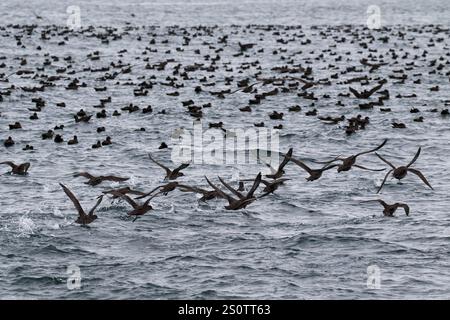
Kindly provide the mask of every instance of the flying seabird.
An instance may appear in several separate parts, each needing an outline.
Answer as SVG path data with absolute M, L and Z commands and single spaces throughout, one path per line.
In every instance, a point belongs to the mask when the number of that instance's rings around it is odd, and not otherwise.
M 387 140 L 386 138 L 379 146 L 373 149 L 355 154 L 346 158 L 337 157 L 334 159 L 328 162 L 323 162 L 327 164 L 337 161 L 342 161 L 342 164 L 338 165 L 337 171 L 340 172 L 345 171 L 349 171 L 353 166 L 362 169 L 372 171 L 382 171 L 386 169 L 382 168 L 384 169 L 371 169 L 364 167 L 360 165 L 356 165 L 355 163 L 358 156 L 374 152 L 380 149 L 386 144 Z M 318 162 L 316 163 L 320 163 L 322 162 Z
M 103 182 L 103 181 L 107 181 L 122 182 L 127 180 L 130 178 L 125 178 L 113 176 L 112 175 L 106 176 L 94 176 L 87 172 L 82 172 L 74 175 L 74 177 L 78 177 L 81 176 L 86 178 L 90 180 L 84 184 L 92 185 L 90 186 L 95 186 Z
M 149 211 L 153 209 L 153 208 L 149 203 L 156 195 L 153 196 L 148 199 L 141 205 L 139 204 L 128 196 L 124 194 L 118 193 L 113 193 L 113 195 L 116 195 L 121 198 L 128 202 L 133 208 L 133 210 L 127 213 L 130 216 L 135 216 L 133 223 L 139 216 L 143 215 Z
M 330 165 L 328 164 L 323 167 L 319 169 L 312 169 L 305 164 L 301 161 L 291 157 L 290 161 L 291 161 L 302 168 L 310 174 L 311 175 L 305 179 L 308 181 L 313 181 L 319 179 L 322 175 L 323 172 L 330 169 L 339 166 L 336 164 Z
M 285 172 L 283 169 L 287 164 L 291 158 L 293 152 L 293 148 L 290 148 L 286 154 L 284 156 L 283 160 L 280 165 L 279 165 L 277 170 L 276 170 L 269 165 L 271 164 L 266 164 L 271 170 L 272 168 L 273 173 L 271 174 L 266 175 L 267 178 L 276 179 L 280 178 Z
M 73 203 L 78 212 L 79 216 L 75 222 L 79 224 L 85 225 L 89 224 L 98 218 L 94 213 L 95 210 L 102 201 L 103 197 L 104 196 L 99 197 L 97 202 L 94 207 L 90 210 L 88 214 L 85 213 L 78 200 L 74 195 L 67 187 L 60 183 L 60 185 L 63 189 L 66 194 L 70 199 Z
M 180 171 L 188 167 L 190 163 L 186 163 L 182 164 L 178 167 L 173 170 L 170 169 L 152 158 L 151 154 L 148 154 L 150 160 L 162 168 L 166 171 L 166 175 L 164 179 L 173 180 L 177 179 L 178 177 L 185 176 L 183 175 L 185 174 Z
M 106 194 L 110 194 L 114 196 L 111 198 L 115 199 L 119 197 L 118 193 L 119 194 L 125 195 L 127 194 L 140 195 L 140 196 L 145 194 L 144 193 L 140 191 L 133 190 L 129 187 L 127 185 L 127 187 L 109 190 L 108 191 L 104 191 L 101 193 Z
M 389 170 L 377 192 L 378 193 L 379 193 L 385 183 L 387 178 L 392 171 L 392 173 L 393 177 L 399 180 L 403 179 L 407 174 L 409 172 L 410 172 L 416 175 L 429 187 L 433 190 L 434 190 L 423 174 L 418 170 L 410 168 L 411 165 L 415 163 L 419 156 L 421 151 L 421 147 L 420 146 L 416 154 L 410 163 L 405 166 L 395 167 L 392 163 L 388 161 L 377 153 L 375 153 L 378 157 L 392 168 L 393 169 Z
M 244 208 L 257 199 L 254 197 L 254 193 L 258 187 L 261 181 L 261 173 L 259 173 L 256 178 L 251 188 L 245 196 L 240 192 L 236 190 L 229 185 L 219 177 L 219 179 L 223 185 L 235 195 L 239 198 L 237 199 L 228 195 L 216 186 L 210 182 L 206 175 L 205 177 L 208 183 L 219 195 L 221 197 L 227 200 L 230 203 L 224 209 L 231 210 L 238 210 Z

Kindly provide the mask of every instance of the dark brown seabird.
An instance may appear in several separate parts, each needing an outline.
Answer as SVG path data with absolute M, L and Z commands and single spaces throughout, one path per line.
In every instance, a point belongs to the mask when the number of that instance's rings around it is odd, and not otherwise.
M 392 217 L 395 215 L 394 214 L 399 207 L 404 209 L 406 215 L 409 216 L 410 209 L 408 205 L 403 203 L 400 203 L 388 204 L 384 201 L 380 199 L 375 199 L 377 200 L 369 200 L 364 202 L 378 201 L 384 208 L 383 212 L 384 216 Z
M 110 190 L 101 192 L 104 194 L 110 194 L 114 196 L 111 198 L 115 199 L 119 197 L 118 194 L 122 194 L 124 195 L 128 194 L 139 195 L 144 195 L 144 193 L 140 191 L 133 190 L 129 187 L 126 187 L 122 188 L 114 189 Z
M 372 171 L 381 171 L 385 170 L 385 168 L 381 169 L 371 169 L 364 167 L 360 165 L 355 165 L 357 157 L 366 154 L 374 152 L 380 149 L 386 144 L 387 140 L 386 138 L 379 146 L 373 149 L 355 154 L 346 158 L 342 158 L 338 157 L 328 162 L 324 162 L 328 164 L 337 161 L 342 161 L 342 164 L 339 165 L 337 169 L 338 172 L 347 171 L 349 171 L 353 166 L 362 169 Z
M 311 175 L 305 179 L 308 181 L 314 181 L 318 179 L 322 176 L 323 172 L 330 169 L 339 166 L 336 164 L 331 165 L 327 164 L 319 169 L 312 169 L 305 164 L 301 161 L 291 157 L 291 161 L 297 165 L 299 166 L 310 174 Z
M 185 176 L 183 175 L 185 174 L 180 171 L 188 167 L 190 163 L 186 163 L 182 164 L 178 167 L 173 170 L 172 170 L 155 160 L 154 160 L 150 154 L 148 154 L 150 160 L 162 168 L 166 171 L 166 175 L 164 179 L 167 180 L 174 180 L 178 178 L 178 177 Z
M 399 180 L 403 179 L 407 174 L 409 172 L 410 172 L 416 175 L 429 187 L 433 190 L 435 190 L 433 188 L 422 173 L 418 170 L 410 168 L 411 165 L 415 163 L 419 156 L 421 151 L 421 147 L 420 146 L 416 154 L 410 163 L 405 166 L 395 167 L 392 163 L 388 161 L 377 153 L 376 154 L 379 158 L 391 167 L 392 169 L 388 171 L 382 183 L 377 192 L 378 194 L 384 185 L 388 176 L 392 172 L 393 177 Z
M 153 196 L 148 199 L 141 205 L 139 204 L 128 196 L 123 194 L 117 193 L 116 194 L 112 193 L 114 194 L 128 202 L 133 208 L 133 210 L 127 213 L 130 216 L 135 216 L 133 223 L 139 216 L 143 215 L 149 211 L 153 209 L 153 208 L 149 203 L 156 195 Z
M 154 189 L 147 193 L 144 193 L 140 196 L 135 199 L 141 199 L 151 195 L 154 192 L 159 189 L 160 189 L 158 193 L 155 194 L 155 196 L 158 194 L 162 194 L 166 195 L 170 192 L 176 189 L 179 184 L 178 182 L 174 181 L 173 181 L 163 185 L 161 185 L 154 188 Z
M 254 195 L 254 193 L 258 187 L 261 181 L 261 173 L 259 173 L 256 178 L 251 188 L 245 196 L 240 192 L 236 190 L 229 185 L 219 177 L 219 179 L 223 185 L 235 195 L 239 198 L 238 199 L 231 197 L 209 181 L 209 179 L 205 176 L 208 183 L 219 195 L 221 197 L 227 200 L 230 203 L 224 209 L 231 210 L 237 210 L 242 209 L 246 207 L 257 199 Z
M 73 203 L 78 212 L 79 216 L 75 222 L 82 225 L 86 225 L 89 224 L 98 218 L 94 213 L 95 210 L 100 204 L 102 202 L 103 196 L 100 196 L 95 206 L 90 210 L 88 214 L 85 213 L 78 200 L 75 196 L 67 187 L 60 183 L 60 185 L 63 189 L 66 194 L 70 199 Z
M 122 182 L 127 180 L 130 178 L 125 178 L 113 176 L 112 175 L 106 176 L 94 176 L 87 172 L 82 172 L 74 175 L 74 177 L 78 177 L 81 176 L 86 178 L 89 179 L 85 184 L 92 185 L 90 186 L 95 186 L 103 182 L 103 181 L 107 181 Z
M 260 196 L 257 198 L 261 198 L 270 194 L 273 194 L 279 187 L 281 185 L 286 181 L 291 179 L 282 178 L 281 179 L 277 179 L 272 181 L 268 181 L 263 179 L 261 181 L 265 186 L 263 190 L 264 193 Z
M 23 163 L 19 165 L 17 165 L 10 161 L 4 161 L 6 162 L 1 162 L 0 164 L 4 164 L 9 165 L 12 169 L 11 174 L 25 175 L 29 172 L 27 172 L 30 166 L 30 163 Z
M 370 96 L 380 89 L 383 85 L 384 84 L 380 84 L 369 90 L 363 90 L 362 92 L 358 92 L 358 91 L 351 87 L 349 87 L 349 89 L 354 96 L 359 99 L 366 99 L 370 98 Z
M 284 173 L 285 173 L 283 169 L 287 164 L 290 160 L 293 152 L 293 148 L 290 148 L 286 154 L 284 156 L 283 160 L 280 165 L 279 165 L 277 170 L 274 170 L 274 172 L 275 173 L 266 175 L 267 178 L 276 179 L 280 178 Z M 268 166 L 272 169 L 272 168 L 269 164 L 265 164 Z
M 203 195 L 197 200 L 205 202 L 208 200 L 212 200 L 212 199 L 220 197 L 220 195 L 214 190 L 208 190 L 194 186 L 182 185 L 179 184 L 177 187 L 181 192 L 190 192 L 197 193 Z

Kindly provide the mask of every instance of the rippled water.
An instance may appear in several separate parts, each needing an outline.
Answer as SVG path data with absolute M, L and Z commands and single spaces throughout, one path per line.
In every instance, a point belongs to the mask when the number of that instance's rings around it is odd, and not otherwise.
M 115 26 L 122 33 L 128 20 L 132 26 L 162 25 L 158 28 L 129 28 L 122 38 L 105 44 L 87 34 L 68 34 L 65 45 L 58 45 L 65 35 L 56 33 L 48 42 L 40 39 L 41 26 L 28 35 L 20 28 L 9 26 L 0 30 L 1 42 L 0 56 L 5 56 L 5 67 L 0 70 L 10 82 L 0 82 L 2 92 L 11 86 L 39 86 L 38 80 L 26 75 L 18 76 L 15 71 L 41 66 L 46 52 L 61 58 L 42 73 L 55 75 L 57 67 L 68 66 L 62 58 L 71 55 L 74 75 L 64 74 L 54 87 L 35 94 L 16 89 L 0 103 L 0 140 L 12 135 L 17 144 L 11 148 L 0 147 L 0 161 L 31 162 L 29 176 L 0 175 L 0 298 L 149 298 L 153 299 L 184 298 L 346 298 L 429 299 L 450 297 L 449 246 L 450 235 L 449 200 L 449 117 L 442 117 L 439 112 L 449 106 L 449 31 L 434 34 L 435 28 L 410 26 L 430 23 L 448 25 L 449 7 L 447 1 L 401 1 L 395 5 L 378 1 L 369 2 L 380 5 L 385 23 L 394 25 L 390 31 L 369 31 L 361 26 L 339 27 L 343 23 L 364 24 L 368 2 L 346 2 L 336 7 L 333 1 L 298 2 L 294 1 L 237 1 L 230 4 L 201 1 L 182 3 L 156 1 L 152 3 L 117 1 L 79 2 L 83 23 Z M 126 184 L 140 190 L 149 190 L 163 181 L 163 171 L 147 160 L 147 152 L 170 164 L 171 134 L 178 127 L 190 128 L 193 120 L 180 102 L 192 98 L 198 106 L 211 101 L 212 107 L 204 110 L 203 123 L 223 121 L 225 128 L 249 128 L 262 120 L 269 128 L 282 122 L 284 128 L 279 131 L 282 151 L 292 146 L 297 158 L 324 160 L 340 154 L 348 155 L 378 145 L 385 137 L 390 139 L 380 152 L 397 164 L 408 163 L 420 145 L 423 152 L 414 166 L 423 172 L 435 189 L 430 191 L 417 177 L 410 175 L 400 185 L 389 179 L 380 196 L 388 202 L 407 202 L 412 209 L 409 218 L 399 211 L 396 218 L 384 218 L 379 204 L 360 201 L 378 198 L 376 191 L 384 176 L 384 172 L 369 172 L 355 169 L 340 174 L 331 169 L 317 182 L 305 182 L 306 173 L 292 163 L 287 166 L 286 175 L 291 180 L 273 195 L 260 199 L 243 211 L 225 211 L 221 199 L 199 204 L 194 195 L 177 191 L 153 201 L 154 210 L 133 223 L 125 217 L 129 206 L 119 201 L 104 200 L 98 212 L 99 219 L 86 228 L 73 224 L 77 214 L 57 183 L 62 182 L 71 188 L 86 208 L 94 204 L 96 196 L 103 190 L 120 185 L 114 183 L 91 187 L 72 174 L 81 171 L 132 177 Z M 251 96 L 241 92 L 219 99 L 205 92 L 195 95 L 193 89 L 205 75 L 212 91 L 227 89 L 224 78 L 231 75 L 238 79 L 254 75 L 258 70 L 254 67 L 238 72 L 241 62 L 260 61 L 263 77 L 276 76 L 271 67 L 287 64 L 282 58 L 299 51 L 303 53 L 292 56 L 296 63 L 312 67 L 314 79 L 327 78 L 351 65 L 365 72 L 344 74 L 330 84 L 311 88 L 317 97 L 330 96 L 314 102 L 320 115 L 370 116 L 370 125 L 348 138 L 341 125 L 327 125 L 304 113 L 312 108 L 311 101 L 298 97 L 299 89 L 269 97 L 249 113 L 239 112 Z M 402 86 L 390 78 L 385 86 L 392 98 L 384 103 L 393 112 L 359 111 L 357 99 L 337 96 L 348 91 L 348 86 L 341 81 L 366 74 L 375 82 L 377 77 L 386 78 L 412 62 L 414 66 Z M 65 9 L 70 1 L 36 1 L 26 4 L 16 1 L 2 1 L 0 8 L 1 23 L 63 24 L 66 18 Z M 223 50 L 217 72 L 195 71 L 176 97 L 165 95 L 176 89 L 156 84 L 146 97 L 133 97 L 134 85 L 123 85 L 128 81 L 138 83 L 155 75 L 157 82 L 165 82 L 176 64 L 210 63 L 201 57 L 218 54 L 203 41 Z M 205 186 L 204 174 L 214 179 L 219 174 L 227 179 L 252 177 L 263 168 L 256 165 L 235 165 L 221 166 L 193 164 L 183 172 L 187 175 L 179 181 Z M 383 54 L 389 64 L 372 73 L 358 62 L 369 53 L 359 45 L 369 33 L 377 39 L 389 34 L 388 44 L 376 39 L 369 46 L 373 55 Z M 86 67 L 99 68 L 120 61 L 133 65 L 132 72 L 103 83 L 95 80 L 105 73 L 81 71 Z M 98 110 L 92 107 L 109 95 L 113 102 L 107 105 L 108 119 L 91 119 L 91 124 L 75 124 L 72 115 L 82 108 L 92 114 Z M 209 34 L 202 31 L 184 48 L 182 30 L 175 27 L 173 36 L 164 25 L 221 25 Z M 76 147 L 40 140 L 41 133 L 61 124 L 65 125 L 62 135 L 66 141 L 76 134 L 81 141 Z M 302 29 L 278 30 L 287 34 L 278 36 L 263 30 L 229 25 L 247 23 L 305 25 Z M 159 50 L 148 54 L 150 64 L 173 58 L 164 71 L 144 70 L 143 52 L 153 37 L 157 42 L 149 47 Z M 68 290 L 66 270 L 71 265 L 79 266 L 81 273 L 81 290 Z M 367 289 L 367 266 L 376 265 L 381 269 L 381 289 Z M 153 114 L 124 113 L 118 118 L 109 115 L 132 102 L 141 108 L 152 104 Z M 42 97 L 47 103 L 36 122 L 29 120 L 32 98 Z M 238 51 L 237 41 L 258 43 L 249 56 L 233 57 Z M 363 165 L 378 169 L 383 164 L 373 154 L 359 158 Z M 110 135 L 114 144 L 94 151 L 90 145 Z M 76 76 L 88 86 L 74 91 L 64 87 Z M 390 48 L 407 57 L 395 63 L 388 55 Z M 268 114 L 274 110 L 286 113 L 283 121 L 269 119 Z M 100 50 L 100 61 L 89 61 L 85 55 Z M 9 131 L 8 124 L 21 121 L 23 130 Z M 304 34 L 286 45 L 275 42 L 281 37 L 286 39 Z M 407 129 L 392 129 L 392 121 L 405 122 Z M 229 34 L 228 46 L 217 44 L 217 38 Z M 18 46 L 13 36 L 25 33 L 22 41 L 26 48 Z M 300 113 L 288 112 L 288 107 L 297 104 L 303 107 Z M 94 92 L 93 86 L 108 86 L 107 92 Z M 35 151 L 21 151 L 25 144 L 33 144 Z M 288 51 L 274 55 L 272 51 L 281 46 Z M 412 122 L 419 114 L 425 117 L 424 123 Z M 163 140 L 169 144 L 169 149 L 157 149 Z M 415 92 L 417 98 L 395 98 Z M 95 128 L 105 126 L 107 131 L 98 135 Z M 19 57 L 26 57 L 28 64 L 21 67 Z M 420 108 L 421 114 L 409 113 L 412 107 Z M 441 88 L 437 93 L 428 89 L 437 85 Z M 345 43 L 336 43 L 342 36 L 348 39 Z M 55 107 L 64 100 L 67 108 Z M 312 24 L 336 26 L 314 28 Z M 424 50 L 430 52 L 426 58 L 420 57 Z M 273 86 L 269 85 L 258 90 L 269 91 Z M 339 99 L 346 107 L 335 106 Z M 420 85 L 412 83 L 419 78 L 423 81 Z M 120 58 L 118 51 L 128 49 Z M 143 126 L 146 132 L 134 131 Z M 202 55 L 193 54 L 198 47 Z M 231 65 L 233 72 L 224 71 Z

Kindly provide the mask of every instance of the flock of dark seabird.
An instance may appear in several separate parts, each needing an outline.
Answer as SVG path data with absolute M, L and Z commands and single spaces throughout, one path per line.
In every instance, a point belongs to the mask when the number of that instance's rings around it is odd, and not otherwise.
M 302 161 L 293 157 L 293 147 L 285 154 L 282 161 L 276 169 L 267 164 L 272 169 L 273 173 L 265 175 L 266 180 L 262 178 L 261 172 L 253 179 L 244 179 L 239 182 L 239 187 L 235 188 L 218 176 L 219 181 L 232 195 L 227 193 L 212 182 L 205 176 L 206 181 L 212 190 L 205 189 L 172 181 L 184 175 L 182 170 L 188 167 L 190 163 L 184 163 L 173 170 L 157 161 L 149 153 L 149 159 L 165 171 L 164 181 L 173 180 L 157 187 L 148 192 L 144 192 L 125 187 L 104 191 L 99 197 L 94 207 L 87 213 L 81 206 L 79 201 L 69 188 L 59 183 L 65 193 L 73 203 L 78 212 L 78 217 L 75 222 L 86 226 L 98 218 L 95 211 L 102 201 L 105 195 L 111 195 L 113 199 L 121 199 L 127 202 L 133 209 L 126 214 L 135 217 L 133 221 L 153 209 L 149 201 L 159 195 L 166 195 L 175 190 L 200 194 L 202 195 L 199 201 L 206 201 L 216 198 L 221 198 L 228 202 L 224 209 L 231 210 L 243 209 L 258 199 L 272 194 L 289 179 L 281 177 L 286 173 L 284 169 L 290 161 L 299 166 L 310 175 L 305 180 L 312 181 L 319 179 L 326 170 L 337 168 L 337 172 L 349 171 L 354 167 L 365 170 L 374 171 L 381 171 L 386 169 L 372 169 L 356 164 L 357 157 L 374 152 L 382 160 L 392 168 L 386 175 L 377 193 L 381 190 L 391 172 L 394 178 L 401 180 L 410 172 L 418 176 L 429 188 L 433 189 L 425 177 L 419 170 L 409 168 L 419 157 L 422 148 L 419 148 L 413 159 L 405 166 L 396 167 L 377 153 L 386 143 L 387 138 L 377 147 L 367 151 L 360 152 L 345 158 L 337 157 L 328 161 L 321 169 L 311 169 Z M 105 181 L 123 182 L 128 180 L 129 178 L 110 175 L 106 176 L 94 176 L 86 171 L 74 175 L 74 177 L 83 177 L 89 180 L 85 183 L 91 186 L 96 186 Z M 406 214 L 409 215 L 410 210 L 408 205 L 403 203 L 386 204 L 382 199 L 368 201 L 377 201 L 384 206 L 383 215 L 392 217 L 398 208 L 403 208 Z M 12 167 L 11 173 L 22 175 L 26 175 L 31 164 L 27 163 L 19 165 L 9 162 L 2 162 L 1 164 L 6 164 Z M 264 186 L 260 195 L 255 194 L 262 182 Z M 246 192 L 245 182 L 252 182 L 250 189 Z M 146 198 L 145 202 L 139 204 L 136 200 Z M 133 200 L 129 195 L 139 195 Z M 338 160 L 341 164 L 335 164 Z
M 312 41 L 301 26 L 278 26 L 268 25 L 230 26 L 228 30 L 217 26 L 177 27 L 142 27 L 128 25 L 122 29 L 90 26 L 77 31 L 54 25 L 45 26 L 29 25 L 7 25 L 0 28 L 0 36 L 16 43 L 17 49 L 27 49 L 34 45 L 36 57 L 16 57 L 7 65 L 8 57 L 0 55 L 0 105 L 15 93 L 31 99 L 29 123 L 22 125 L 18 120 L 8 124 L 11 132 L 26 130 L 51 107 L 66 109 L 66 102 L 41 97 L 41 93 L 59 87 L 75 92 L 91 89 L 101 96 L 92 111 L 85 108 L 66 117 L 78 125 L 88 125 L 106 118 L 123 117 L 125 113 L 155 114 L 163 117 L 171 112 L 165 109 L 158 110 L 150 105 L 143 107 L 131 101 L 120 109 L 110 110 L 115 105 L 113 97 L 104 95 L 111 87 L 132 87 L 131 96 L 144 98 L 154 90 L 165 90 L 167 96 L 179 102 L 187 115 L 197 120 L 207 116 L 208 110 L 217 108 L 214 104 L 234 95 L 249 96 L 247 102 L 233 110 L 249 115 L 271 97 L 293 94 L 306 106 L 294 105 L 282 110 L 274 110 L 268 114 L 268 121 L 282 121 L 288 111 L 291 116 L 303 112 L 305 116 L 318 119 L 317 125 L 332 125 L 340 127 L 350 136 L 365 129 L 371 122 L 368 116 L 352 115 L 348 105 L 356 104 L 360 112 L 374 111 L 377 106 L 382 114 L 393 111 L 385 103 L 392 99 L 390 89 L 406 85 L 420 87 L 424 81 L 423 67 L 428 69 L 428 75 L 450 82 L 448 39 L 450 31 L 440 26 L 393 28 L 385 27 L 379 34 L 358 26 L 312 26 L 309 31 L 315 36 L 325 40 L 329 47 L 303 51 Z M 227 193 L 205 177 L 210 189 L 182 184 L 175 181 L 189 164 L 170 169 L 150 156 L 150 160 L 165 170 L 165 179 L 171 181 L 147 193 L 126 187 L 104 191 L 93 208 L 87 214 L 73 193 L 65 186 L 61 184 L 64 191 L 74 204 L 79 214 L 77 223 L 88 224 L 96 219 L 95 210 L 106 195 L 125 200 L 132 208 L 128 215 L 138 217 L 153 209 L 150 202 L 154 197 L 176 190 L 201 194 L 202 202 L 221 197 L 228 202 L 226 209 L 233 210 L 243 209 L 259 198 L 270 195 L 290 179 L 283 177 L 285 166 L 291 162 L 299 166 L 309 174 L 307 181 L 318 180 L 325 171 L 336 168 L 338 172 L 349 171 L 352 167 L 379 172 L 386 169 L 370 169 L 356 163 L 358 157 L 372 152 L 390 167 L 378 191 L 382 188 L 390 174 L 399 181 L 409 173 L 416 174 L 429 188 L 433 188 L 420 171 L 411 167 L 420 155 L 420 148 L 409 164 L 397 167 L 377 152 L 385 145 L 386 140 L 376 148 L 345 157 L 336 157 L 326 162 L 316 161 L 323 166 L 315 170 L 294 157 L 292 148 L 285 154 L 280 166 L 264 177 L 260 173 L 254 179 L 240 181 L 237 190 L 219 177 L 220 182 L 231 194 Z M 74 37 L 97 39 L 102 46 L 129 37 L 144 45 L 142 52 L 134 57 L 126 49 L 122 49 L 112 56 L 103 56 L 99 50 L 87 54 L 85 59 L 79 61 L 71 55 L 60 56 L 43 52 L 48 43 L 66 46 Z M 64 137 L 65 124 L 57 124 L 41 134 L 41 139 L 74 146 L 82 142 L 82 137 L 75 135 L 68 139 Z M 96 186 L 105 181 L 123 182 L 128 179 L 111 175 L 97 176 L 82 171 L 74 176 L 87 178 L 86 184 Z M 270 35 L 275 45 L 269 54 L 273 59 L 270 70 L 258 60 L 258 55 L 267 54 L 264 35 Z M 339 115 L 323 115 L 322 102 L 328 103 L 336 97 L 336 105 L 343 112 Z M 13 174 L 28 174 L 30 163 L 16 164 L 9 160 L 0 163 L 10 166 Z M 390 205 L 379 199 L 384 208 L 384 215 L 391 216 L 399 207 L 410 213 L 407 204 L 397 203 Z M 317 88 L 344 86 L 348 89 L 332 97 L 329 93 L 318 96 Z M 449 114 L 450 100 L 441 100 L 442 109 L 434 108 L 427 110 L 446 118 Z M 332 72 L 328 77 L 318 78 L 313 67 L 318 62 L 326 64 L 325 69 Z M 110 135 L 91 144 L 92 150 L 115 144 Z M 4 147 L 14 149 L 16 142 L 12 134 L 3 140 Z M 385 49 L 378 44 L 401 41 L 405 46 Z M 179 100 L 181 88 L 193 89 L 189 99 Z M 394 99 L 417 99 L 416 92 L 395 95 Z M 182 64 L 180 57 L 185 53 L 195 57 L 195 62 Z M 338 53 L 337 47 L 345 45 L 357 46 L 356 53 L 349 50 Z M 209 127 L 228 132 L 221 121 L 216 123 L 209 123 Z M 134 79 L 128 77 L 136 70 L 144 70 L 148 74 Z M 437 46 L 442 46 L 442 55 L 430 55 L 428 51 Z M 195 96 L 208 97 L 210 102 L 201 104 L 194 102 Z M 406 128 L 407 124 L 396 121 L 391 122 L 392 128 L 399 129 Z M 167 55 L 165 60 L 153 61 L 152 53 Z M 226 51 L 239 62 L 233 63 L 220 54 Z M 418 44 L 418 36 L 429 35 L 427 44 Z M 32 81 L 33 85 L 14 84 L 14 79 Z M 435 85 L 426 89 L 433 95 L 440 91 L 440 87 Z M 109 128 L 95 125 L 96 134 L 107 132 Z M 91 74 L 96 76 L 93 82 L 86 83 L 83 77 Z M 35 146 L 27 144 L 21 150 L 34 151 Z M 412 119 L 416 123 L 424 122 L 425 115 Z M 241 40 L 250 36 L 257 42 L 245 43 Z M 253 123 L 255 127 L 265 127 L 265 121 Z M 424 111 L 414 107 L 409 112 L 415 114 Z M 159 149 L 168 148 L 167 142 L 161 141 Z M 252 182 L 250 189 L 245 192 L 245 182 Z M 261 184 L 264 188 L 261 195 L 255 194 Z M 284 124 L 278 123 L 272 127 L 282 130 Z M 169 42 L 178 45 L 174 50 L 168 47 Z M 135 200 L 148 198 L 141 205 Z M 221 71 L 224 75 L 222 79 L 215 75 Z M 406 46 L 410 46 L 415 51 L 407 51 Z M 355 55 L 359 57 L 356 62 L 351 57 Z M 133 58 L 137 63 L 126 62 Z M 135 132 L 146 131 L 139 127 Z M 34 38 L 42 43 L 37 45 Z M 129 195 L 137 195 L 133 200 Z

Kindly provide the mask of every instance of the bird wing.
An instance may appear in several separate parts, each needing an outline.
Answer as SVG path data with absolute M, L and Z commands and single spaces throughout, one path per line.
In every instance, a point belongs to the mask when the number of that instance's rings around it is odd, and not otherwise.
M 207 190 L 200 188 L 192 186 L 184 185 L 180 184 L 176 187 L 178 188 L 183 192 L 188 192 L 199 193 L 204 194 L 208 192 Z
M 423 182 L 433 190 L 434 190 L 433 188 L 422 173 L 419 170 L 408 168 L 408 172 L 409 171 L 413 173 L 419 177 Z
M 74 177 L 78 177 L 80 176 L 84 177 L 88 179 L 92 179 L 95 177 L 87 172 L 81 172 L 76 174 L 75 173 Z
M 290 160 L 292 156 L 293 150 L 293 148 L 290 148 L 288 152 L 286 153 L 282 162 L 279 166 L 278 171 L 281 171 L 287 164 Z
M 142 206 L 147 206 L 152 199 L 161 193 L 161 192 L 162 191 L 158 192 L 145 201 L 144 205 Z
M 270 170 L 271 172 L 271 174 L 274 174 L 278 171 L 274 169 L 270 164 L 265 162 L 261 160 Z M 253 181 L 253 179 L 250 180 Z
M 1 162 L 0 164 L 4 164 L 8 165 L 12 168 L 15 169 L 13 168 L 17 167 L 13 162 L 9 161 L 4 161 L 6 162 Z
M 349 87 L 350 92 L 357 98 L 361 98 L 361 95 L 358 91 L 351 87 Z
M 217 192 L 219 196 L 227 200 L 231 203 L 233 201 L 235 201 L 235 199 L 225 193 L 216 186 L 210 182 L 208 178 L 205 175 L 205 178 L 210 186 Z
M 234 194 L 240 199 L 244 199 L 246 197 L 243 194 L 233 188 L 220 177 L 218 177 L 221 183 L 230 191 Z
M 60 183 L 60 185 L 63 189 L 63 190 L 69 198 L 73 203 L 78 212 L 81 217 L 86 216 L 86 214 L 80 204 L 78 200 L 75 196 L 67 187 Z
M 111 194 L 119 192 L 120 189 L 111 189 L 113 190 L 102 191 L 103 194 Z
M 311 174 L 312 170 L 305 164 L 299 160 L 298 160 L 294 158 L 292 156 L 290 160 L 295 163 L 295 164 L 299 166 L 310 174 Z
M 94 207 L 89 211 L 89 215 L 92 216 L 97 207 L 99 206 L 103 199 L 103 195 L 102 195 L 98 197 L 98 200 Z
M 244 88 L 239 88 L 235 90 L 230 92 L 229 94 L 233 94 L 239 91 L 248 90 L 249 90 L 254 86 L 262 82 L 263 81 L 260 81 L 256 82 Z
M 381 144 L 375 148 L 367 151 L 361 152 L 355 155 L 355 157 L 365 154 L 369 153 L 374 152 L 380 149 L 385 145 L 388 140 L 389 139 L 385 139 L 382 143 L 383 144 Z
M 173 170 L 173 174 L 176 174 L 182 170 L 186 168 L 191 164 L 189 163 L 183 163 L 185 164 L 181 164 L 180 166 Z
M 409 164 L 406 167 L 408 168 L 413 164 L 415 163 L 419 156 L 421 152 L 421 148 L 420 146 L 416 154 Z
M 240 207 L 242 208 L 246 206 L 250 203 L 254 202 L 256 199 L 257 198 L 253 198 L 253 197 L 248 199 L 242 200 L 241 204 L 240 202 Z
M 372 171 L 382 171 L 386 170 L 386 168 L 378 169 L 372 169 L 364 167 L 365 166 L 357 165 L 356 164 L 352 166 L 365 170 Z
M 343 158 L 342 160 L 341 155 L 336 156 L 333 160 L 325 161 L 320 161 L 312 160 L 310 161 L 318 164 L 328 164 L 332 163 L 336 161 L 343 161 Z
M 390 169 L 392 170 L 389 170 L 385 176 L 383 181 L 378 190 L 377 193 L 379 193 L 385 183 L 387 178 L 389 175 L 394 169 Z
M 367 96 L 368 97 L 369 97 L 377 91 L 384 85 L 382 84 L 380 84 L 376 86 L 375 87 L 368 91 Z
M 324 171 L 326 171 L 335 167 L 336 167 L 340 166 L 338 164 L 334 164 L 332 165 L 326 165 L 319 170 Z
M 386 207 L 387 209 L 388 205 L 386 202 L 381 199 L 376 199 L 375 201 L 379 202 L 385 209 Z
M 140 191 L 129 189 L 131 190 L 129 190 L 125 193 L 136 195 L 144 195 L 145 193 Z
M 272 194 L 272 192 L 267 192 L 257 197 L 259 199 L 264 197 L 270 194 Z
M 277 170 L 271 166 L 272 165 L 266 162 L 262 159 L 261 158 L 259 154 L 259 150 L 258 149 L 257 158 L 258 160 L 262 160 L 260 161 L 262 162 L 270 169 L 271 173 L 272 174 L 278 173 L 277 172 Z
M 377 153 L 375 153 L 380 159 L 391 167 L 393 168 L 391 169 L 395 169 L 396 168 L 392 163 L 388 161 Z
M 153 162 L 165 170 L 167 175 L 170 175 L 172 171 L 170 169 L 159 162 L 152 158 L 151 154 L 149 153 L 148 155 L 151 161 Z
M 251 188 L 247 194 L 246 198 L 251 198 L 258 187 L 262 179 L 261 174 L 262 173 L 259 173 L 256 178 Z
M 136 198 L 137 199 L 141 199 L 146 197 L 152 194 L 153 192 L 162 187 L 163 186 L 157 186 L 157 187 L 151 190 L 150 192 L 142 194 L 142 195 Z
M 406 215 L 409 216 L 410 209 L 408 205 L 403 203 L 397 203 L 397 206 L 403 208 L 405 212 Z
M 111 175 L 109 176 L 100 176 L 99 178 L 103 181 L 109 181 L 120 182 L 129 180 L 129 178 L 124 178 L 115 176 L 111 176 Z
M 135 201 L 128 196 L 120 193 L 117 193 L 116 195 L 121 198 L 123 199 L 130 204 L 133 208 L 133 209 L 137 209 L 139 206 Z

